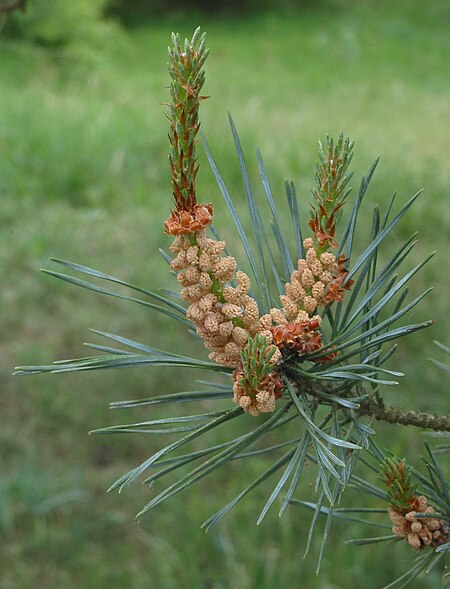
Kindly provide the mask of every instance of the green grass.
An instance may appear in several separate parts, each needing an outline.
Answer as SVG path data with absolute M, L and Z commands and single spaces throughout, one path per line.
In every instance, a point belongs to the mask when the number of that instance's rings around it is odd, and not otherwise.
M 108 402 L 178 390 L 180 381 L 196 376 L 176 371 L 169 375 L 163 369 L 97 374 L 10 378 L 12 366 L 83 355 L 82 341 L 92 341 L 90 326 L 184 352 L 196 344 L 150 312 L 65 285 L 37 273 L 51 256 L 77 261 L 150 288 L 174 285 L 156 250 L 169 244 L 160 230 L 169 205 L 170 186 L 166 168 L 166 122 L 159 104 L 167 100 L 166 49 L 171 29 L 189 35 L 196 23 L 188 20 L 148 23 L 130 31 L 122 43 L 88 67 L 62 61 L 47 51 L 6 40 L 0 44 L 0 195 L 0 243 L 2 352 L 0 526 L 3 538 L 0 560 L 1 588 L 201 588 L 296 587 L 334 589 L 362 586 L 375 589 L 407 568 L 411 553 L 398 544 L 388 561 L 385 547 L 357 548 L 344 545 L 344 538 L 369 535 L 371 531 L 336 525 L 320 578 L 316 580 L 314 559 L 301 560 L 310 514 L 294 508 L 281 520 L 270 514 L 260 528 L 253 525 L 272 487 L 266 484 L 207 536 L 198 526 L 259 473 L 264 466 L 256 461 L 251 473 L 240 471 L 239 462 L 153 512 L 137 526 L 131 520 L 151 492 L 137 485 L 124 495 L 105 496 L 104 490 L 118 476 L 160 447 L 161 440 L 145 437 L 87 437 L 88 430 L 144 415 L 109 413 Z M 440 2 L 361 3 L 311 10 L 298 15 L 272 15 L 244 20 L 203 22 L 212 52 L 208 60 L 206 93 L 213 97 L 203 105 L 203 127 L 220 168 L 238 205 L 245 198 L 225 111 L 231 111 L 239 131 L 257 193 L 261 194 L 254 149 L 261 148 L 277 199 L 282 199 L 284 177 L 293 178 L 305 206 L 309 197 L 318 138 L 343 130 L 356 140 L 354 188 L 377 155 L 383 156 L 366 203 L 384 206 L 396 188 L 402 203 L 421 186 L 426 192 L 397 231 L 392 244 L 419 228 L 420 240 L 414 264 L 435 248 L 439 253 L 414 282 L 414 293 L 432 284 L 436 292 L 410 317 L 414 321 L 434 317 L 436 327 L 401 344 L 396 363 L 408 372 L 397 391 L 389 393 L 393 403 L 445 413 L 449 408 L 446 382 L 425 357 L 439 355 L 430 342 L 436 338 L 448 344 L 449 214 L 445 195 L 449 168 L 444 128 L 449 82 L 443 75 L 447 35 Z M 219 228 L 229 238 L 234 237 L 203 152 L 200 195 L 215 204 Z M 393 449 L 413 459 L 421 450 L 420 434 L 376 427 Z M 438 576 L 416 582 L 415 588 L 439 588 Z

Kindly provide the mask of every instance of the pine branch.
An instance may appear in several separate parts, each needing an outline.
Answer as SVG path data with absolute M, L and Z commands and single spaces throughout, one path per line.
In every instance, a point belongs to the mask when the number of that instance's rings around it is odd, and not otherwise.
M 377 420 L 384 421 L 395 424 L 410 425 L 424 429 L 429 429 L 450 432 L 450 416 L 443 415 L 439 415 L 411 410 L 404 410 L 390 406 L 380 406 L 372 401 L 366 403 L 362 403 L 358 413 L 361 415 L 372 416 Z

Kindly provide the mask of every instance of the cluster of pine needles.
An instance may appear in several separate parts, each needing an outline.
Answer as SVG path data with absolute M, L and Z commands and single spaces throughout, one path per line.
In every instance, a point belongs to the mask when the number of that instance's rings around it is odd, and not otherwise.
M 306 551 L 321 514 L 325 519 L 318 569 L 333 518 L 364 522 L 368 513 L 378 514 L 376 524 L 393 530 L 392 534 L 354 541 L 358 544 L 406 540 L 419 554 L 411 569 L 387 587 L 403 587 L 420 573 L 441 566 L 449 551 L 448 526 L 450 515 L 449 487 L 436 455 L 449 450 L 448 444 L 428 449 L 424 474 L 385 452 L 375 442 L 375 419 L 434 430 L 438 436 L 449 436 L 450 417 L 388 407 L 384 400 L 384 388 L 394 386 L 403 373 L 388 367 L 397 345 L 396 340 L 429 327 L 433 322 L 404 323 L 431 288 L 408 301 L 408 283 L 430 259 L 431 255 L 408 271 L 402 270 L 417 241 L 415 232 L 386 260 L 380 251 L 421 193 L 417 193 L 395 212 L 395 193 L 384 212 L 374 207 L 370 229 L 357 237 L 361 209 L 377 164 L 377 160 L 363 178 L 351 204 L 349 188 L 353 143 L 343 135 L 320 146 L 311 203 L 299 202 L 294 183 L 285 181 L 285 192 L 291 223 L 290 231 L 280 220 L 280 199 L 274 195 L 260 151 L 257 156 L 264 201 L 258 203 L 233 119 L 229 121 L 242 177 L 251 227 L 245 226 L 203 135 L 202 145 L 245 252 L 244 272 L 213 224 L 214 206 L 197 201 L 199 111 L 207 54 L 204 36 L 197 30 L 191 40 L 182 41 L 176 34 L 169 49 L 170 97 L 168 112 L 173 208 L 164 229 L 174 239 L 169 251 L 161 254 L 183 289 L 154 292 L 85 266 L 57 259 L 52 261 L 70 273 L 46 270 L 47 274 L 88 290 L 148 307 L 176 322 L 193 336 L 193 350 L 200 339 L 209 352 L 208 360 L 176 354 L 108 332 L 94 330 L 110 344 L 87 343 L 101 355 L 17 369 L 18 374 L 54 373 L 155 366 L 194 368 L 212 373 L 197 390 L 112 403 L 112 408 L 123 409 L 178 404 L 206 407 L 217 401 L 217 410 L 106 427 L 92 433 L 165 433 L 177 437 L 113 484 L 109 490 L 125 491 L 138 477 L 160 489 L 141 510 L 138 517 L 236 459 L 244 463 L 265 457 L 269 466 L 234 498 L 204 523 L 205 530 L 218 523 L 239 501 L 277 472 L 279 478 L 258 517 L 258 524 L 277 503 L 280 517 L 290 505 L 306 507 L 314 511 Z M 346 488 L 355 487 L 361 496 L 368 495 L 381 507 L 340 508 Z M 240 435 L 211 446 L 207 434 L 239 419 Z M 314 503 L 294 497 L 302 477 L 309 476 L 315 468 Z M 382 486 L 354 474 L 357 465 L 375 474 L 385 472 Z M 203 441 L 202 449 L 192 449 L 193 441 Z M 165 486 L 160 486 L 173 473 L 176 479 Z M 126 286 L 130 295 L 114 289 Z

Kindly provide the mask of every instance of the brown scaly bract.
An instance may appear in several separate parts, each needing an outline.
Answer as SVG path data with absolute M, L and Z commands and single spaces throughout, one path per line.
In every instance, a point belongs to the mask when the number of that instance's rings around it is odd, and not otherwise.
M 280 350 L 285 349 L 294 350 L 301 356 L 312 353 L 322 348 L 323 343 L 319 329 L 321 321 L 321 316 L 315 316 L 313 319 L 282 324 L 272 328 L 273 340 L 274 344 L 277 345 Z M 322 363 L 330 361 L 336 358 L 337 354 L 332 351 L 314 361 Z
M 178 210 L 172 211 L 171 216 L 164 222 L 165 233 L 172 235 L 180 235 L 192 233 L 202 230 L 211 224 L 213 216 L 213 208 L 211 204 L 205 205 L 195 205 L 190 211 L 184 210 Z

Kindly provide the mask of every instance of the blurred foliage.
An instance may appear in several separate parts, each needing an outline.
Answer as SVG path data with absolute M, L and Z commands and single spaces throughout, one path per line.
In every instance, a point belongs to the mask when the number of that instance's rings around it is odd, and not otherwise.
M 115 41 L 120 33 L 120 28 L 114 20 L 106 16 L 106 10 L 109 4 L 109 0 L 78 0 L 74 2 L 70 0 L 30 0 L 23 11 L 17 11 L 10 14 L 7 20 L 4 33 L 9 36 L 26 40 L 46 47 L 62 49 L 65 55 L 76 57 L 79 60 L 92 60 L 99 51 L 103 51 L 107 45 Z
M 322 5 L 323 0 L 196 0 L 121 0 L 113 0 L 111 7 L 112 11 L 117 14 L 126 22 L 132 23 L 138 21 L 143 17 L 167 16 L 185 14 L 192 15 L 192 13 L 210 15 L 224 14 L 233 15 L 257 14 L 269 10 L 281 11 L 286 10 L 299 10 L 309 7 Z
M 274 10 L 279 12 L 287 10 L 294 11 L 312 7 L 320 7 L 324 0 L 217 0 L 213 2 L 206 0 L 82 0 L 75 2 L 68 0 L 24 0 L 24 4 L 11 12 L 6 29 L 8 35 L 23 38 L 45 46 L 58 47 L 75 45 L 79 49 L 84 42 L 90 46 L 97 36 L 96 44 L 98 48 L 114 34 L 117 34 L 118 28 L 114 21 L 115 18 L 126 24 L 141 24 L 143 19 L 151 19 L 165 17 L 201 15 L 247 15 Z M 0 0 L 0 9 L 10 5 L 11 1 Z

